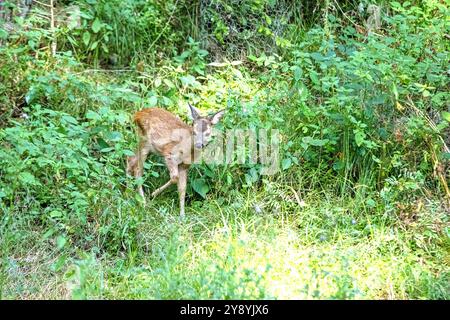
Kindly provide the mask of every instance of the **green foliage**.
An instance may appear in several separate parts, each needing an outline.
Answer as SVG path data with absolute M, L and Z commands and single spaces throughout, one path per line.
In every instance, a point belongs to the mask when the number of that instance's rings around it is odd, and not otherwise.
M 103 106 L 98 112 L 90 111 L 86 114 L 86 121 L 80 121 L 68 114 L 43 108 L 38 104 L 24 111 L 31 115 L 27 119 L 15 122 L 15 126 L 4 129 L 0 134 L 0 154 L 1 210 L 12 212 L 27 210 L 29 218 L 45 228 L 48 237 L 54 234 L 68 235 L 75 241 L 81 236 L 81 241 L 93 238 L 88 232 L 90 219 L 109 220 L 108 225 L 119 223 L 114 217 L 105 216 L 95 208 L 103 197 L 121 197 L 121 191 L 110 186 L 121 187 L 124 183 L 123 158 L 131 153 L 124 141 L 124 136 L 116 130 L 124 124 L 128 117 L 122 112 L 115 112 Z M 101 238 L 106 237 L 110 239 L 108 247 L 114 251 L 123 246 L 121 241 L 132 241 L 124 232 L 123 227 L 118 233 L 110 232 L 103 227 L 96 231 Z M 68 239 L 59 237 L 56 245 L 62 248 Z M 133 224 L 133 216 L 127 218 Z
M 181 65 L 187 65 L 188 71 L 192 71 L 197 74 L 204 76 L 206 67 L 205 58 L 208 54 L 207 51 L 200 48 L 200 43 L 194 41 L 190 36 L 187 43 L 188 49 L 182 52 L 179 56 L 175 56 L 174 60 Z M 190 84 L 190 83 L 184 80 L 184 84 Z
M 170 53 L 173 48 L 181 39 L 181 34 L 177 29 L 177 24 L 182 23 L 178 18 L 174 20 L 174 16 L 180 17 L 179 11 L 181 7 L 176 5 L 177 1 L 150 2 L 146 1 L 124 1 L 116 0 L 112 1 L 97 0 L 93 1 L 74 1 L 81 8 L 81 24 L 69 32 L 65 30 L 62 31 L 61 39 L 64 47 L 73 50 L 77 58 L 96 64 L 129 64 L 132 59 L 145 56 L 155 57 L 155 49 L 160 50 L 159 54 Z M 158 41 L 158 49 L 154 46 Z
M 234 1 L 129 1 L 81 0 L 58 2 L 59 10 L 70 4 L 80 6 L 80 23 L 59 23 L 50 31 L 45 7 L 37 5 L 26 19 L 16 19 L 14 31 L 0 22 L 0 298 L 41 298 L 106 299 L 110 298 L 203 299 L 317 298 L 324 299 L 448 299 L 448 250 L 450 243 L 448 204 L 450 126 L 448 62 L 448 6 L 438 1 L 278 1 L 270 0 Z M 196 164 L 190 169 L 185 221 L 179 221 L 176 187 L 144 205 L 134 189 L 143 183 L 148 194 L 170 178 L 158 156 L 147 159 L 144 177 L 136 181 L 125 175 L 125 157 L 133 155 L 137 142 L 131 113 L 146 107 L 163 107 L 187 121 L 187 100 L 205 112 L 226 108 L 226 115 L 217 128 L 225 133 L 233 129 L 280 130 L 279 172 L 266 176 L 260 163 L 239 164 L 236 158 L 223 165 Z M 380 9 L 380 27 L 369 9 Z M 58 53 L 53 56 L 49 46 L 56 39 Z M 249 145 L 238 150 L 246 155 Z

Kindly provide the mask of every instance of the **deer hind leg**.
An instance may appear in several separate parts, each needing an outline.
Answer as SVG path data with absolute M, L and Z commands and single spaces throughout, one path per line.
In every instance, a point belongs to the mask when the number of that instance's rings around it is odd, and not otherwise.
M 178 169 L 179 170 L 178 189 L 179 196 L 180 210 L 180 215 L 183 219 L 185 215 L 184 205 L 185 207 L 185 197 L 187 182 L 187 178 L 188 168 L 185 167 L 180 165 Z
M 163 191 L 173 184 L 177 183 L 179 178 L 178 164 L 174 161 L 169 158 L 166 158 L 166 164 L 169 170 L 170 176 L 170 180 L 152 193 L 152 197 L 156 197 L 158 195 Z

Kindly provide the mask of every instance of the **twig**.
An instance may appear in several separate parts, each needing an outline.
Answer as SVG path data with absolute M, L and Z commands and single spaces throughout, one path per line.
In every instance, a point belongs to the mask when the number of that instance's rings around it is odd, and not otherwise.
M 450 202 L 450 191 L 445 177 L 439 169 L 439 161 L 435 151 L 432 145 L 430 145 L 431 153 L 431 157 L 433 162 L 433 171 L 438 177 L 445 192 L 445 195 Z M 408 100 L 407 105 L 411 107 L 415 112 L 426 120 L 431 128 L 435 131 L 438 131 L 436 126 L 434 122 L 425 114 L 419 109 L 415 106 L 410 96 L 408 94 L 407 98 Z M 442 143 L 445 152 L 449 153 L 450 151 L 448 147 L 442 137 L 439 134 L 438 136 Z
M 42 3 L 42 2 L 35 0 L 32 1 L 40 5 L 48 7 L 52 7 L 52 4 L 53 0 L 51 0 L 51 4 Z
M 297 192 L 292 186 L 288 186 L 292 191 L 297 202 L 299 206 L 300 207 L 304 207 L 305 205 L 304 203 L 300 198 Z
M 136 70 L 132 69 L 119 69 L 115 70 L 101 69 L 86 69 L 80 72 L 76 73 L 75 74 L 77 75 L 85 73 L 96 72 L 134 72 L 132 71 L 137 72 Z
M 408 94 L 407 98 L 408 100 L 407 105 L 411 107 L 415 112 L 426 120 L 431 128 L 435 131 L 439 131 L 438 130 L 434 122 L 425 114 L 419 109 L 415 106 L 410 96 Z M 438 135 L 443 145 L 445 152 L 450 153 L 450 150 L 443 139 L 440 135 Z
M 435 151 L 433 147 L 429 141 L 431 152 L 431 156 L 433 163 L 434 161 L 433 168 L 434 174 L 438 176 L 441 183 L 445 192 L 446 197 L 450 202 L 450 190 L 449 188 L 445 177 L 442 173 L 442 168 L 439 164 L 439 161 Z
M 336 0 L 334 0 L 334 1 L 339 9 L 347 20 L 349 20 L 353 25 L 357 27 L 361 27 L 361 26 L 357 24 L 345 13 Z M 375 36 L 383 37 L 382 35 L 372 31 L 370 31 L 370 34 L 377 35 Z
M 55 56 L 56 54 L 57 43 L 56 42 L 55 29 L 54 10 L 54 0 L 50 0 L 50 6 L 51 22 L 50 20 L 51 26 L 52 42 L 51 44 L 52 56 Z
M 176 10 L 177 6 L 179 0 L 177 0 L 174 5 L 174 8 L 166 24 L 163 29 L 158 35 L 156 38 L 149 47 L 150 50 L 159 39 L 166 30 L 169 25 Z
M 342 9 L 336 0 L 334 0 L 334 1 L 339 9 L 341 11 L 345 18 L 346 18 L 354 25 L 358 27 L 360 27 L 359 25 L 352 21 Z

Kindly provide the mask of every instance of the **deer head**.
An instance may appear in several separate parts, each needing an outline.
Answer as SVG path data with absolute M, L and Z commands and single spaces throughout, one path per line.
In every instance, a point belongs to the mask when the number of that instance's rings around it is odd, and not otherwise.
M 200 149 L 206 146 L 210 142 L 212 133 L 212 129 L 214 125 L 218 123 L 223 116 L 226 110 L 221 110 L 217 112 L 210 116 L 201 116 L 199 110 L 188 103 L 189 108 L 191 117 L 193 121 L 193 144 L 196 149 Z

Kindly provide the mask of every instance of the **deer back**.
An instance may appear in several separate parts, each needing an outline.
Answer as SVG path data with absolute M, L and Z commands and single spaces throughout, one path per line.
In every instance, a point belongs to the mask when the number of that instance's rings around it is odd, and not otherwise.
M 163 109 L 157 108 L 148 108 L 135 113 L 134 120 L 138 127 L 140 135 L 152 152 L 161 154 L 164 157 L 172 157 L 179 158 L 179 163 L 185 162 L 183 158 L 191 155 L 192 145 L 192 128 L 173 114 Z

